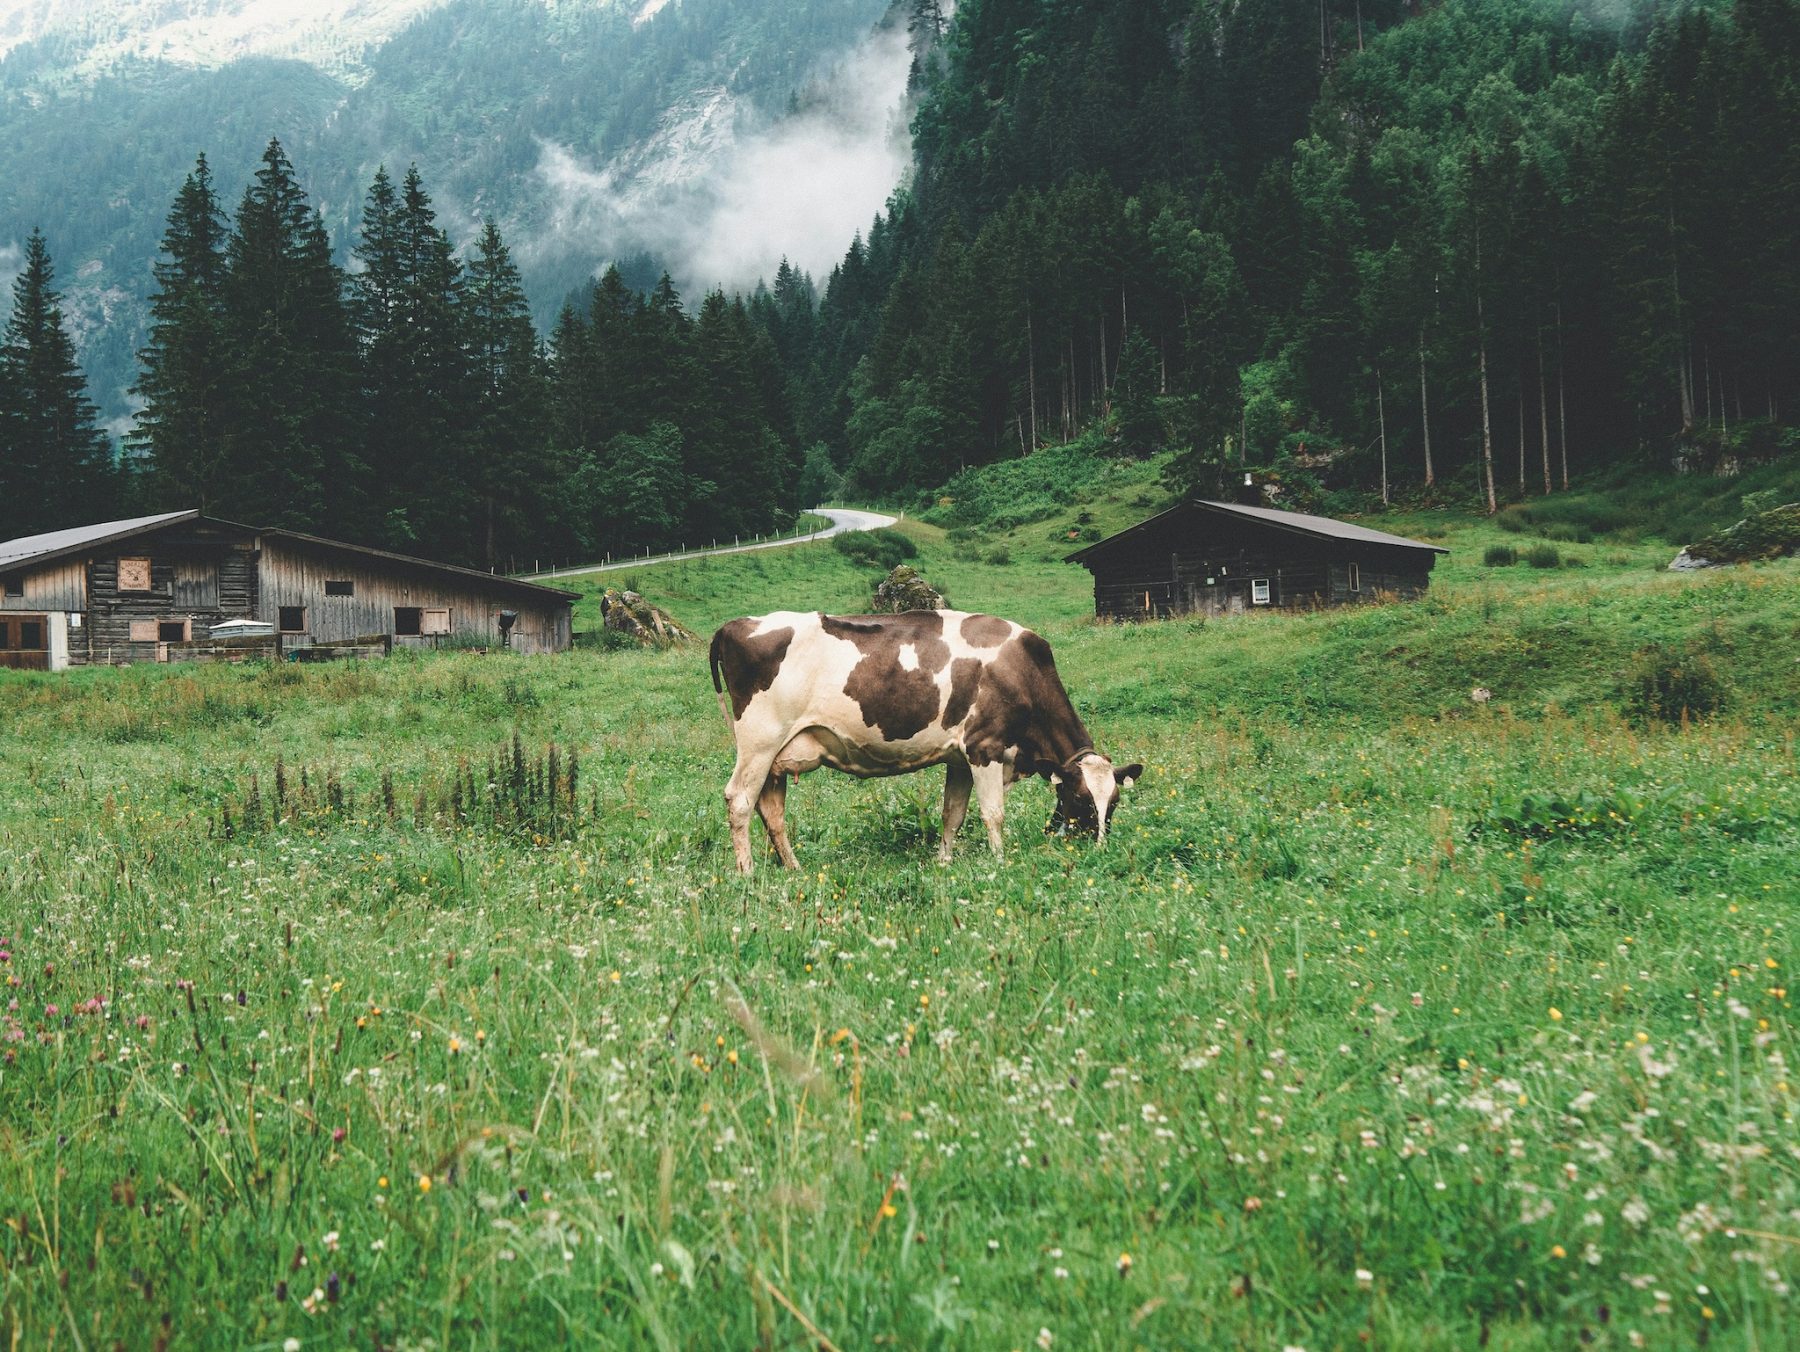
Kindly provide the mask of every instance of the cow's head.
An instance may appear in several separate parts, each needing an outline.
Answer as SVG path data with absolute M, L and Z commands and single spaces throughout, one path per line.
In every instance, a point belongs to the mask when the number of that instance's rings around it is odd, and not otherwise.
M 1049 828 L 1052 833 L 1093 835 L 1098 843 L 1104 843 L 1106 831 L 1122 790 L 1128 788 L 1142 775 L 1143 766 L 1136 763 L 1116 769 L 1108 758 L 1095 751 L 1084 751 L 1049 777 L 1057 793 L 1057 803 Z

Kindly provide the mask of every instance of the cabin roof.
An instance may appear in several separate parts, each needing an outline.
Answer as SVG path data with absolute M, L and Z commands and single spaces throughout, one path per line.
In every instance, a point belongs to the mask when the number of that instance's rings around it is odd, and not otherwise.
M 1181 503 L 1127 529 L 1066 556 L 1065 561 L 1085 564 L 1143 530 L 1174 515 L 1196 509 L 1263 525 L 1303 536 L 1412 549 L 1447 555 L 1448 549 L 1327 517 L 1217 501 L 1197 499 Z
M 87 552 L 177 524 L 196 521 L 270 539 L 285 539 L 337 553 L 354 555 L 387 563 L 478 582 L 495 589 L 568 604 L 578 599 L 580 594 L 504 576 L 292 531 L 273 529 L 261 530 L 206 516 L 197 510 L 190 509 L 64 529 L 0 542 L 0 570 L 11 572 Z
M 169 524 L 198 518 L 200 514 L 196 509 L 112 521 L 21 537 L 0 543 L 0 568 L 15 569 L 27 564 L 47 561 L 64 555 L 135 536 Z
M 420 558 L 289 530 L 271 529 L 259 532 L 264 539 L 292 541 L 336 553 L 352 555 L 475 581 L 491 587 L 534 594 L 539 598 L 571 603 L 579 599 L 580 593 L 550 587 L 505 575 L 431 561 Z

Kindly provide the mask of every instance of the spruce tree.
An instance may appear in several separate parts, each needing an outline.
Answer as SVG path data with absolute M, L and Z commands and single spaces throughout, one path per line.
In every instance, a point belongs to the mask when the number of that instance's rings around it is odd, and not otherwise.
M 356 446 L 359 428 L 354 390 L 354 353 L 340 274 L 333 263 L 323 223 L 309 205 L 279 142 L 272 139 L 239 206 L 228 246 L 224 296 L 229 368 L 225 439 L 226 485 L 220 496 L 221 514 L 244 521 L 356 538 L 367 534 L 366 487 Z
M 214 511 L 224 487 L 226 445 L 223 409 L 227 363 L 224 297 L 226 223 L 215 194 L 208 162 L 202 153 L 175 198 L 161 246 L 165 257 L 154 265 L 157 289 L 152 297 L 149 342 L 140 353 L 141 371 L 133 392 L 143 399 L 131 443 L 149 458 L 149 491 L 158 505 Z
M 384 512 L 381 530 L 387 543 L 450 561 L 473 562 L 483 553 L 468 523 L 479 508 L 468 459 L 473 408 L 469 360 L 462 330 L 462 270 L 446 235 L 435 225 L 435 213 L 416 166 L 408 170 L 397 195 L 384 171 L 378 172 L 366 200 L 361 238 L 355 252 L 364 265 L 353 281 L 355 319 L 369 419 L 368 446 Z
M 22 269 L 12 283 L 13 304 L 0 352 L 0 539 L 106 519 L 115 509 L 116 476 L 107 439 L 97 425 L 95 409 L 86 392 L 86 382 L 64 324 L 50 256 L 42 233 L 34 228 L 25 246 Z
M 474 371 L 476 407 L 471 432 L 470 464 L 479 496 L 480 559 L 493 568 L 507 549 L 543 541 L 548 505 L 555 500 L 552 479 L 557 470 L 546 455 L 548 433 L 547 402 L 542 359 L 518 271 L 493 219 L 488 219 L 468 268 L 463 297 L 465 330 Z

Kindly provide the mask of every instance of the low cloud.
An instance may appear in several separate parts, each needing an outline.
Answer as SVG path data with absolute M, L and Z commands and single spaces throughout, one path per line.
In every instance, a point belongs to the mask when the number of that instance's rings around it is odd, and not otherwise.
M 542 142 L 537 174 L 549 199 L 548 227 L 526 246 L 534 261 L 586 256 L 597 265 L 646 250 L 666 261 L 684 291 L 746 287 L 772 275 L 783 257 L 822 278 L 883 207 L 909 165 L 906 88 L 910 59 L 904 30 L 878 31 L 824 73 L 804 96 L 802 110 L 776 119 L 755 118 L 723 90 L 715 90 L 672 112 L 652 141 L 605 167 L 584 164 L 563 145 Z

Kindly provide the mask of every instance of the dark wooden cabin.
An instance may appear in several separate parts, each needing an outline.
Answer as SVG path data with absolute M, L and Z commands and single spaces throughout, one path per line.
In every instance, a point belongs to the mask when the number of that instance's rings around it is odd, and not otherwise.
M 105 523 L 0 542 L 0 668 L 60 670 L 68 666 L 280 654 L 352 644 L 371 649 L 455 643 L 510 647 L 525 652 L 557 652 L 570 647 L 573 592 L 284 530 L 258 529 L 186 511 Z M 246 621 L 258 621 L 249 638 L 238 636 Z
M 1260 609 L 1306 609 L 1393 599 L 1415 599 L 1426 591 L 1436 557 L 1447 549 L 1329 518 L 1294 512 L 1194 499 L 1067 556 L 1093 573 L 1097 616 L 1116 619 L 1145 619 L 1192 613 L 1221 614 Z

